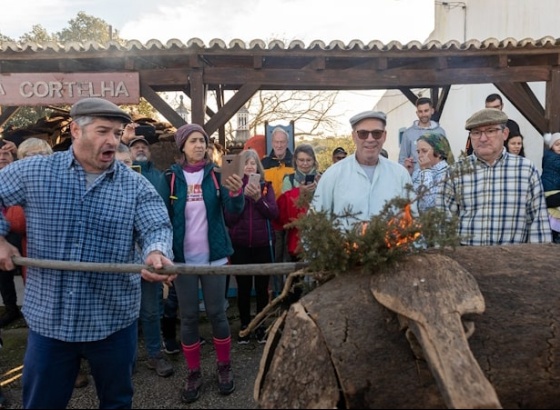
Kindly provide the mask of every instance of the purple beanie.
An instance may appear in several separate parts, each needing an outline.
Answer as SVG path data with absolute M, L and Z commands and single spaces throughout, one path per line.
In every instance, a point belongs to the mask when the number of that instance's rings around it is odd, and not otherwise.
M 180 151 L 182 148 L 189 136 L 194 132 L 200 132 L 204 136 L 206 144 L 208 148 L 209 138 L 206 132 L 203 127 L 197 124 L 186 124 L 177 129 L 174 138 L 177 146 Z

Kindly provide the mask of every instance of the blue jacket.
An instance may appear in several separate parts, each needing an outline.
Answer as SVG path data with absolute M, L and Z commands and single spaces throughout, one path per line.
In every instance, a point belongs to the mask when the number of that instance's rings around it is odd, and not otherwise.
M 214 172 L 215 165 L 210 162 L 204 168 L 204 175 L 202 183 L 203 198 L 206 208 L 208 223 L 208 239 L 210 251 L 210 262 L 230 256 L 233 252 L 231 241 L 224 221 L 224 209 L 234 214 L 242 212 L 244 207 L 244 194 L 234 197 L 230 197 L 230 191 L 219 183 L 221 174 Z M 165 172 L 166 183 L 165 188 L 164 201 L 168 207 L 173 228 L 173 247 L 175 262 L 185 263 L 183 248 L 185 233 L 185 210 L 187 195 L 187 186 L 181 165 L 175 164 Z M 171 174 L 176 174 L 173 183 L 173 195 L 176 199 L 171 198 Z M 215 181 L 212 174 L 216 177 Z

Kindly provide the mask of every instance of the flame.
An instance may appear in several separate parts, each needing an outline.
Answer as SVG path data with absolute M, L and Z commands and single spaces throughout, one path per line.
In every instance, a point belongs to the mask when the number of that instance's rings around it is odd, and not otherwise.
M 387 231 L 385 237 L 385 244 L 388 249 L 395 247 L 407 247 L 416 240 L 420 236 L 419 225 L 414 223 L 411 210 L 411 205 L 407 204 L 399 217 L 396 217 L 390 220 L 387 225 Z M 365 235 L 369 225 L 369 222 L 361 222 L 361 225 L 356 226 L 356 231 L 363 236 Z M 346 249 L 347 253 L 358 250 L 359 246 L 356 242 L 346 243 Z M 405 230 L 412 227 L 417 227 L 414 231 L 410 232 L 403 236 Z
M 388 224 L 388 229 L 385 237 L 385 241 L 388 248 L 404 246 L 407 246 L 416 240 L 420 235 L 417 229 L 415 232 L 411 232 L 403 236 L 404 230 L 414 226 L 411 210 L 411 205 L 407 203 L 400 217 L 391 219 Z

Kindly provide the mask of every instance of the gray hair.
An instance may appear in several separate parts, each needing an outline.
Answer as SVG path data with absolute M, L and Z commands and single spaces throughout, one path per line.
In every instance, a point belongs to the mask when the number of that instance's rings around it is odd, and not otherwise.
M 287 141 L 289 141 L 290 136 L 289 135 L 287 131 L 283 128 L 279 126 L 278 126 L 274 128 L 271 133 L 271 137 L 273 136 L 277 133 L 281 133 L 285 135 Z
M 36 150 L 42 150 L 48 155 L 52 154 L 53 152 L 52 148 L 47 141 L 39 138 L 31 137 L 23 141 L 19 146 L 17 150 L 17 158 L 21 159 L 26 157 L 28 152 Z
M 256 150 L 252 149 L 246 149 L 239 154 L 241 158 L 241 163 L 244 165 L 242 166 L 246 165 L 247 161 L 251 159 L 255 160 L 257 169 L 257 171 L 260 175 L 262 181 L 264 178 L 264 169 L 259 157 L 259 155 Z
M 302 152 L 307 154 L 308 155 L 313 158 L 313 162 L 314 162 L 313 166 L 316 167 L 318 165 L 315 152 L 313 146 L 309 144 L 300 144 L 295 148 L 293 156 L 293 165 L 294 169 L 298 170 L 297 163 L 297 157 L 298 153 Z

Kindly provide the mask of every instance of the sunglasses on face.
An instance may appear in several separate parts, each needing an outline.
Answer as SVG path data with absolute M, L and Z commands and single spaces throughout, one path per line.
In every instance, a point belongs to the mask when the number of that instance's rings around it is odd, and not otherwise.
M 383 136 L 385 131 L 383 130 L 370 130 L 372 131 L 364 130 L 356 130 L 356 133 L 359 139 L 364 140 L 366 140 L 370 134 L 376 140 L 380 140 Z

